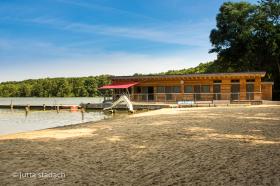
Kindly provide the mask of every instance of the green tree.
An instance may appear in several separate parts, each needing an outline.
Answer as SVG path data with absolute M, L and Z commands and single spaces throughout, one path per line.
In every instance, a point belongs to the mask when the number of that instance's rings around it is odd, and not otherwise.
M 32 88 L 31 95 L 31 96 L 36 97 L 44 97 L 44 89 L 42 83 L 42 81 L 36 81 Z
M 1 86 L 0 91 L 2 97 L 15 97 L 19 96 L 18 86 L 16 84 L 8 83 L 10 84 L 5 84 Z
M 22 83 L 24 84 L 19 84 L 18 95 L 21 97 L 29 97 L 31 96 L 32 86 L 28 85 L 30 84 Z
M 92 97 L 93 96 L 99 93 L 96 92 L 98 92 L 98 88 L 97 90 L 98 86 L 96 80 L 94 77 L 91 77 L 87 79 L 84 81 L 84 86 L 87 92 L 88 92 L 88 96 Z
M 213 46 L 210 52 L 216 52 L 218 55 L 218 59 L 220 64 L 225 71 L 237 71 L 250 70 L 251 63 L 250 63 L 249 59 L 252 52 L 251 40 L 253 35 L 252 31 L 253 29 L 252 25 L 253 21 L 253 15 L 257 7 L 248 3 L 244 2 L 236 3 L 228 2 L 221 5 L 220 12 L 217 16 L 217 28 L 212 30 L 210 34 L 210 40 Z
M 58 80 L 57 83 L 57 92 L 56 96 L 59 97 L 69 97 L 71 94 L 71 88 L 67 80 L 65 79 L 60 79 L 62 80 Z
M 279 98 L 280 78 L 280 66 L 279 62 L 280 54 L 279 48 L 280 42 L 279 16 L 280 8 L 279 0 L 262 0 L 258 5 L 254 5 L 244 2 L 234 3 L 230 2 L 224 3 L 221 7 L 216 19 L 217 23 L 216 28 L 211 31 L 210 36 L 210 40 L 213 47 L 210 51 L 218 54 L 218 57 L 214 64 L 220 67 L 220 70 L 225 72 L 244 71 L 266 71 L 271 76 L 275 83 L 275 89 L 274 96 Z
M 86 90 L 84 86 L 84 82 L 83 79 L 79 78 L 74 78 L 72 82 L 73 82 L 73 92 L 75 97 L 83 97 L 88 96 L 87 90 Z

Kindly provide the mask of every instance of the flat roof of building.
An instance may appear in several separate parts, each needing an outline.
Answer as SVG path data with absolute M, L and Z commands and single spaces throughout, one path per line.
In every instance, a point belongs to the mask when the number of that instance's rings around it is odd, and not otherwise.
M 260 77 L 264 77 L 266 73 L 267 72 L 237 72 L 233 73 L 200 73 L 192 74 L 174 75 L 146 75 L 128 76 L 112 76 L 111 79 L 114 80 L 126 80 L 130 79 L 131 80 L 136 79 L 134 80 L 141 79 L 157 79 L 168 78 L 166 79 L 172 78 L 170 79 L 177 78 L 190 78 L 211 77 L 236 77 L 240 76 L 247 77 L 256 77 L 256 76 Z

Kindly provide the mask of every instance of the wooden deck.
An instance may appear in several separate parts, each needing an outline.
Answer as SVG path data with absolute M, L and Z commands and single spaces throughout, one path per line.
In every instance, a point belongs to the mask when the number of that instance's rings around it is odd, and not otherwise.
M 207 107 L 226 106 L 246 105 L 258 104 L 262 104 L 262 102 L 253 103 L 251 102 L 236 102 L 224 101 L 214 102 L 200 101 L 202 102 L 197 102 L 184 104 L 170 103 L 163 103 L 143 102 L 133 102 L 133 106 L 134 110 L 154 110 L 164 108 L 172 108 L 199 107 Z M 112 104 L 104 103 L 106 104 L 100 103 L 98 104 L 86 104 L 81 106 L 85 108 L 86 109 L 102 109 L 110 106 Z M 114 109 L 119 110 L 126 110 L 127 108 L 128 107 L 124 104 L 119 104 L 121 105 L 117 105 Z
M 209 107 L 224 106 L 245 105 L 251 105 L 262 104 L 262 101 L 234 101 L 224 100 L 221 100 L 217 101 L 201 101 L 185 103 L 167 103 L 145 102 L 133 102 L 133 106 L 134 110 L 154 110 L 164 108 L 172 108 L 193 107 Z M 81 108 L 97 110 L 102 110 L 107 107 L 111 106 L 111 104 L 109 103 L 87 103 L 89 104 L 77 105 L 25 105 L 0 105 L 0 108 L 13 109 L 24 109 L 28 108 L 30 110 L 47 110 L 68 109 L 81 109 Z M 127 106 L 124 104 L 119 104 L 121 105 L 117 105 L 114 109 L 119 110 L 126 110 Z
M 133 103 L 133 106 L 134 110 L 154 110 L 164 108 L 170 108 L 170 104 L 162 104 L 140 103 Z M 105 103 L 106 104 L 100 103 L 96 103 L 98 104 L 86 104 L 81 106 L 85 108 L 86 109 L 103 109 L 107 107 L 111 106 L 111 104 Z M 119 104 L 113 109 L 122 110 L 126 110 L 127 108 L 128 107 L 124 104 Z

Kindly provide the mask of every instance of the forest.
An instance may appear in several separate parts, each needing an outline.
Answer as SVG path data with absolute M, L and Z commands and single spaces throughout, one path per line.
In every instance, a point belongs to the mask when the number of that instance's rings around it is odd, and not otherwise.
M 102 75 L 98 76 L 83 77 L 69 78 L 55 78 L 33 79 L 16 82 L 5 82 L 0 84 L 0 97 L 87 97 L 100 96 L 101 92 L 98 91 L 98 87 L 102 86 L 102 85 L 110 83 L 109 75 Z
M 208 53 L 217 53 L 217 59 L 211 62 L 201 63 L 196 67 L 179 70 L 172 70 L 156 74 L 179 74 L 202 73 L 233 72 L 264 71 L 268 72 L 265 78 L 266 81 L 274 81 L 273 96 L 274 100 L 280 100 L 280 8 L 280 4 L 279 0 L 260 0 L 257 4 L 253 4 L 246 2 L 226 2 L 222 4 L 216 17 L 216 28 L 213 28 L 209 34 L 209 38 L 212 46 Z M 74 97 L 97 96 L 101 95 L 97 88 L 105 84 L 110 83 L 109 75 L 96 76 L 76 78 L 49 78 L 33 80 L 28 80 L 17 82 L 6 82 L 0 83 L 0 97 Z M 144 75 L 136 73 L 135 75 Z

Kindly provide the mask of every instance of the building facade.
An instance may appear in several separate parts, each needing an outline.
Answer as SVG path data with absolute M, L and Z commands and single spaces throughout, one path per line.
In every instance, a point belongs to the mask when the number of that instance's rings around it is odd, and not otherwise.
M 143 102 L 167 102 L 190 101 L 202 101 L 225 100 L 237 101 L 248 100 L 272 100 L 272 92 L 273 82 L 262 82 L 262 78 L 265 76 L 265 72 L 243 72 L 241 73 L 224 73 L 202 74 L 174 75 L 155 75 L 133 76 L 115 76 L 111 78 L 112 84 L 101 87 L 100 89 L 113 89 L 113 96 L 116 100 L 123 93 L 127 93 L 132 101 Z

